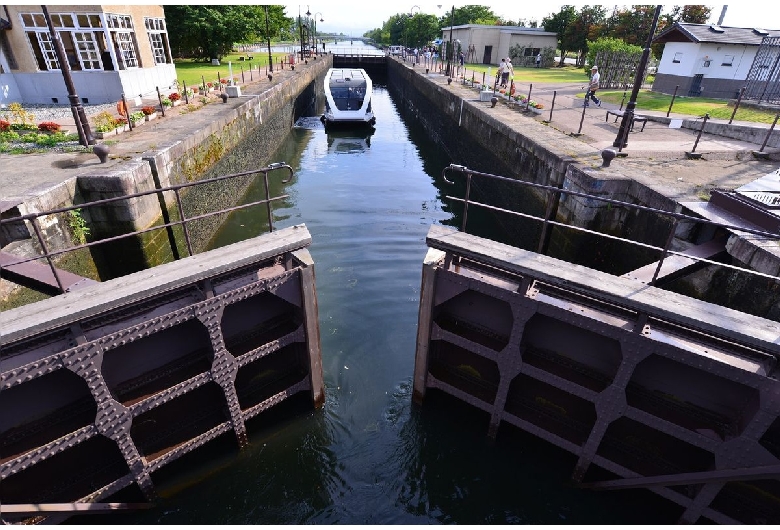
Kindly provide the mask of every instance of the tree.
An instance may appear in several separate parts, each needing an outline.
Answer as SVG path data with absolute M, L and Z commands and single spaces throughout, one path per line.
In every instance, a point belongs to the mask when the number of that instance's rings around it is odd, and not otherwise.
M 630 9 L 614 10 L 612 15 L 606 21 L 602 35 L 620 39 L 629 44 L 644 46 L 655 15 L 655 5 L 632 5 Z
M 171 47 L 174 55 L 202 59 L 220 58 L 231 51 L 234 44 L 255 42 L 267 38 L 265 11 L 264 6 L 254 5 L 186 5 L 164 5 L 165 15 Z M 285 17 L 283 5 L 268 6 L 270 36 L 275 36 L 292 25 L 292 19 Z
M 588 42 L 596 40 L 601 33 L 604 26 L 606 9 L 602 6 L 589 6 L 585 5 L 579 12 L 571 24 L 567 26 L 562 38 L 562 45 L 566 50 L 578 50 L 577 66 L 582 66 L 586 54 L 588 49 Z
M 544 27 L 545 31 L 557 33 L 558 43 L 558 47 L 560 50 L 560 66 L 563 66 L 566 55 L 570 48 L 567 48 L 567 41 L 563 39 L 567 29 L 575 21 L 577 14 L 575 7 L 571 5 L 563 5 L 557 14 L 552 14 L 548 17 L 543 18 L 542 23 L 542 27 Z
M 468 5 L 454 9 L 454 23 L 453 20 L 453 13 L 451 8 L 440 20 L 440 27 L 445 27 L 469 24 L 495 25 L 499 25 L 500 19 L 489 7 L 481 5 Z

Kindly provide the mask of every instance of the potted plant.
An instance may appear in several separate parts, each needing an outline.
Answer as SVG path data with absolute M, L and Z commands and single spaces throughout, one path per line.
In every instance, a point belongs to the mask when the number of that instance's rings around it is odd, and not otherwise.
M 55 133 L 60 131 L 61 127 L 58 123 L 54 122 L 42 122 L 38 124 L 38 129 L 40 132 L 51 133 Z
M 153 106 L 145 106 L 141 109 L 145 117 L 146 121 L 151 121 L 157 117 L 157 111 L 155 107 Z
M 161 103 L 164 108 L 170 108 L 173 104 L 173 102 L 168 97 L 164 97 L 161 99 Z
M 95 134 L 96 138 L 101 139 L 111 135 L 117 134 L 117 123 L 116 118 L 107 111 L 102 111 L 94 117 L 95 129 Z
M 207 89 L 207 93 L 210 93 L 214 91 L 214 84 L 211 82 L 207 82 L 206 85 Z
M 169 99 L 173 106 L 176 106 L 180 104 L 181 99 L 181 95 L 177 92 L 174 92 L 169 95 L 168 99 Z
M 143 111 L 135 111 L 130 114 L 130 119 L 134 127 L 144 123 L 146 121 L 146 117 Z

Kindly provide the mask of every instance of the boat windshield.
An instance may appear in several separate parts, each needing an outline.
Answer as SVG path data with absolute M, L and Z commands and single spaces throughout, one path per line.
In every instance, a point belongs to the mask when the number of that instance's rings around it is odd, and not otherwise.
M 361 107 L 366 94 L 366 86 L 339 86 L 335 87 L 331 86 L 331 93 L 336 107 L 340 110 L 359 110 Z

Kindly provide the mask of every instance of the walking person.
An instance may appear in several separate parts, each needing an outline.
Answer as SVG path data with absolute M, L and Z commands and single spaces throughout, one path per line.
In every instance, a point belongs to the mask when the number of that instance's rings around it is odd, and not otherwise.
M 502 57 L 497 74 L 500 75 L 500 87 L 505 88 L 507 84 L 509 73 L 506 63 L 506 59 Z
M 509 80 L 514 78 L 513 66 L 511 62 L 511 58 L 507 56 L 505 66 L 507 73 L 507 83 L 506 81 L 505 86 L 509 86 Z
M 601 101 L 595 96 L 595 92 L 598 90 L 599 86 L 600 75 L 598 71 L 598 67 L 594 65 L 591 70 L 591 78 L 589 84 L 588 90 L 585 96 L 584 106 L 587 107 L 589 106 L 589 100 L 591 100 L 599 107 L 601 107 Z
M 539 68 L 541 67 L 541 62 L 542 58 L 541 53 L 538 53 L 536 57 L 536 67 Z

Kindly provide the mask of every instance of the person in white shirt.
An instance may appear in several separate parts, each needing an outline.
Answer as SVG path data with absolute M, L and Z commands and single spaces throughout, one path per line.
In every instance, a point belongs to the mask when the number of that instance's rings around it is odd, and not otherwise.
M 589 106 L 589 100 L 591 100 L 599 107 L 601 107 L 601 101 L 595 95 L 596 90 L 598 90 L 599 86 L 600 75 L 598 71 L 598 67 L 594 65 L 591 70 L 591 78 L 589 84 L 588 90 L 585 97 L 584 106 L 587 107 Z

